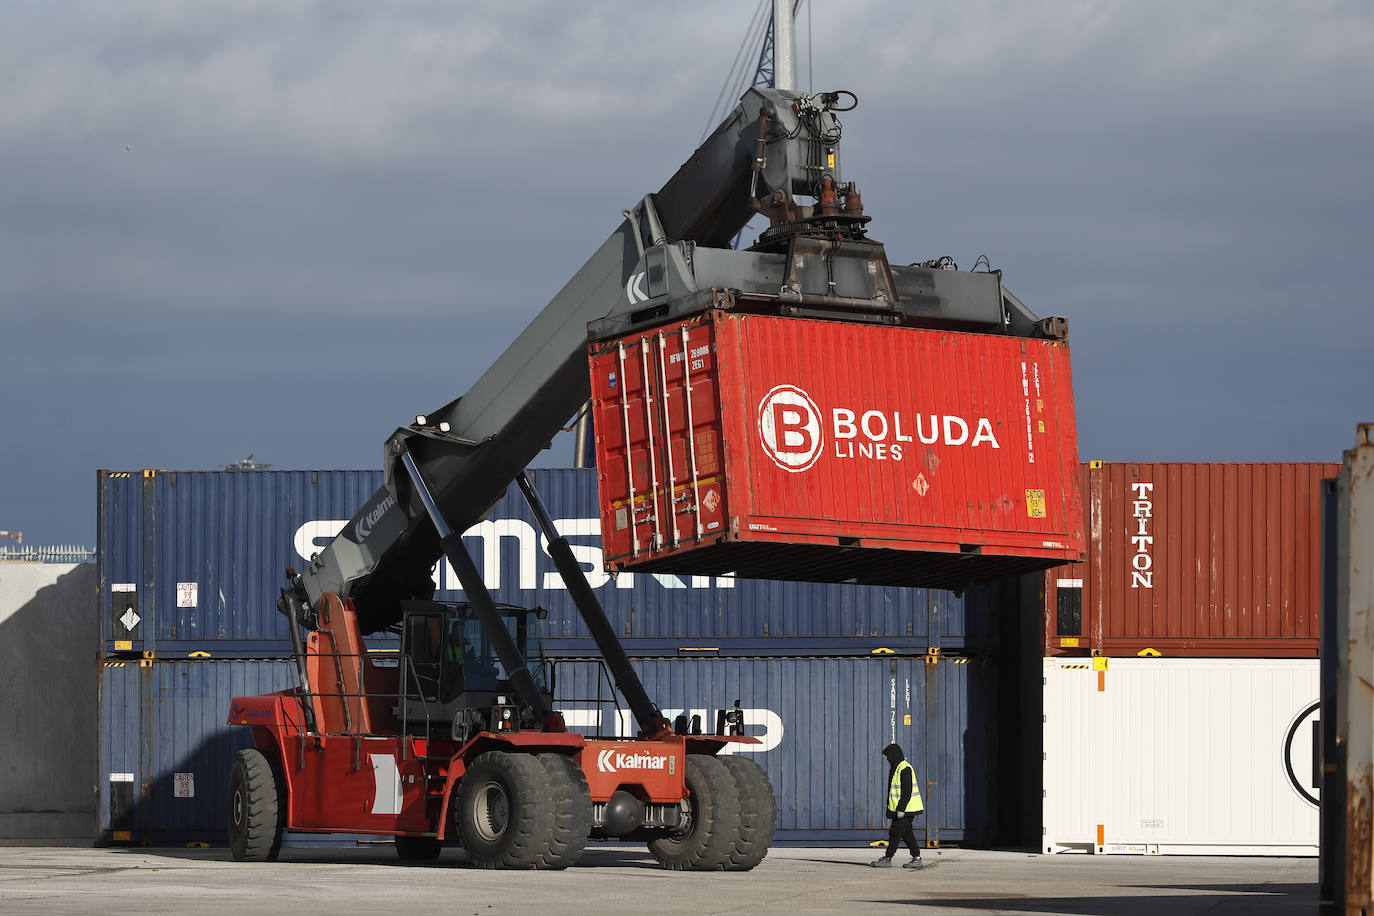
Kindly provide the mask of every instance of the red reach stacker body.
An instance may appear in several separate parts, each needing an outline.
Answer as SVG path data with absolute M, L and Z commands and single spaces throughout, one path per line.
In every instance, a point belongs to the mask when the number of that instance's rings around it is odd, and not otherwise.
M 227 723 L 251 727 L 255 748 L 238 755 L 231 778 L 231 843 L 242 858 L 274 858 L 284 831 L 393 836 L 403 859 L 437 857 L 444 839 L 459 839 L 476 865 L 494 868 L 558 868 L 573 864 L 590 837 L 643 837 L 666 866 L 688 868 L 749 868 L 763 858 L 772 835 L 772 796 L 760 768 L 749 760 L 715 756 L 728 744 L 758 743 L 753 737 L 667 734 L 653 739 L 599 739 L 553 728 L 531 729 L 501 678 L 475 684 L 478 646 L 468 646 L 452 672 L 426 667 L 429 658 L 417 641 L 405 641 L 396 665 L 377 664 L 367 653 L 351 606 L 332 596 L 324 602 L 317 629 L 306 641 L 303 658 L 313 690 L 308 696 L 301 688 L 233 700 Z M 430 721 L 434 699 L 446 696 L 440 682 L 467 677 L 447 693 L 481 711 L 467 731 Z M 748 831 L 740 820 L 751 809 L 745 797 L 766 793 L 761 821 Z M 431 604 L 419 615 L 422 623 L 466 619 L 458 607 L 436 612 Z M 537 648 L 525 639 L 524 652 L 537 656 Z

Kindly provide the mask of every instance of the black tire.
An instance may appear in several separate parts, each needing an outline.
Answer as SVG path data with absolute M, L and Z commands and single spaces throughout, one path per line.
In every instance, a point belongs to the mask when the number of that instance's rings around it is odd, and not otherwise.
M 438 859 L 442 849 L 442 842 L 436 838 L 408 836 L 395 836 L 395 848 L 399 859 L 410 862 L 431 861 Z
M 693 754 L 687 756 L 685 771 L 686 795 L 686 819 L 677 832 L 651 840 L 648 845 L 650 852 L 663 867 L 674 870 L 721 870 L 726 867 L 740 830 L 740 798 L 732 772 L 717 757 Z
M 276 861 L 280 850 L 286 811 L 286 802 L 283 784 L 267 756 L 257 749 L 244 749 L 237 753 L 231 766 L 229 785 L 229 833 L 231 853 L 236 861 Z
M 554 818 L 549 773 L 534 755 L 493 751 L 478 756 L 463 776 L 455 804 L 455 820 L 461 841 L 470 859 L 479 867 L 490 869 L 524 869 L 545 867 L 552 839 Z
M 739 871 L 750 870 L 759 864 L 767 854 L 775 831 L 777 810 L 775 794 L 762 767 L 752 759 L 731 755 L 716 757 L 733 775 L 740 798 L 740 829 L 726 865 L 726 870 Z
M 593 810 L 588 785 L 584 771 L 570 756 L 556 753 L 543 753 L 536 756 L 548 772 L 553 803 L 553 826 L 550 845 L 542 867 L 552 869 L 565 869 L 577 861 L 587 844 L 593 821 Z

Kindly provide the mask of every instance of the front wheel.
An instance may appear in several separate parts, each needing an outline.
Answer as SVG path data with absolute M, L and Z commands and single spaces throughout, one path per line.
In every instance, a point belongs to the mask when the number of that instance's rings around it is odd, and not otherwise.
M 267 756 L 257 749 L 245 749 L 238 752 L 231 766 L 229 785 L 229 833 L 231 853 L 235 861 L 275 861 L 279 854 L 286 810 L 283 788 Z
M 649 850 L 656 860 L 666 868 L 676 870 L 720 870 L 728 866 L 740 829 L 740 797 L 733 774 L 722 761 L 714 756 L 691 754 L 686 757 L 684 819 L 676 831 L 650 841 Z
M 767 854 L 776 828 L 777 809 L 775 795 L 766 774 L 756 761 L 735 755 L 728 755 L 717 758 L 733 775 L 740 798 L 740 830 L 726 865 L 726 870 L 750 870 L 759 864 Z
M 462 845 L 475 865 L 488 869 L 510 869 L 547 867 L 554 827 L 554 816 L 549 773 L 534 755 L 491 751 L 478 756 L 463 776 L 455 803 L 455 818 Z

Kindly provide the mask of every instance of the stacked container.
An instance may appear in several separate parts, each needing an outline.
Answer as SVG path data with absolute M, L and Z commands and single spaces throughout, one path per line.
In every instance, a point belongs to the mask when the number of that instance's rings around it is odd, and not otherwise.
M 669 713 L 703 712 L 740 703 L 748 731 L 763 740 L 756 752 L 779 792 L 781 840 L 870 841 L 883 837 L 886 769 L 878 752 L 893 739 L 902 744 L 915 766 L 928 809 L 918 826 L 928 844 L 998 841 L 1015 831 L 998 766 L 1015 767 L 1017 738 L 997 724 L 1018 693 L 997 660 L 1005 640 L 986 588 L 959 595 L 937 590 L 636 573 L 603 573 L 595 471 L 541 470 L 530 475 L 582 564 L 654 699 Z M 380 472 L 345 471 L 181 472 L 142 471 L 99 474 L 99 552 L 101 651 L 98 833 L 105 842 L 223 842 L 227 768 L 235 751 L 249 743 L 248 730 L 225 725 L 230 698 L 294 686 L 288 626 L 274 605 L 286 568 L 303 565 L 381 484 Z M 515 488 L 464 538 L 497 601 L 546 608 L 545 647 L 555 660 L 560 707 L 579 728 L 604 734 L 629 732 L 627 717 L 612 702 L 591 641 Z M 462 599 L 446 563 L 436 570 L 440 598 Z M 372 648 L 395 651 L 395 643 L 378 638 Z
M 1091 463 L 1082 466 L 1087 548 L 1086 561 L 1048 570 L 1025 591 L 1043 616 L 1044 849 L 1139 853 L 1317 854 L 1318 693 L 1323 484 L 1340 466 L 1316 463 Z

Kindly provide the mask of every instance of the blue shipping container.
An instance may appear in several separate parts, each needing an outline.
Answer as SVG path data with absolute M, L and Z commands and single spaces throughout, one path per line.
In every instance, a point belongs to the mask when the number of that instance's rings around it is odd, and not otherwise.
M 1016 765 L 996 747 L 994 667 L 985 661 L 891 656 L 863 658 L 661 658 L 634 661 L 647 689 L 668 714 L 700 714 L 707 723 L 712 710 L 741 702 L 748 732 L 763 742 L 745 751 L 765 766 L 779 801 L 779 841 L 870 842 L 884 837 L 887 767 L 878 754 L 893 739 L 902 745 L 914 766 L 927 811 L 917 822 L 917 838 L 928 844 L 990 842 L 993 804 L 989 795 L 1002 780 L 996 768 Z M 281 659 L 196 660 L 108 662 L 102 670 L 98 838 L 104 842 L 225 842 L 227 768 L 235 751 L 250 744 L 248 729 L 223 725 L 232 696 L 268 692 L 295 684 L 291 663 Z M 556 703 L 577 731 L 606 735 L 629 734 L 628 715 L 611 704 L 598 663 L 585 660 L 558 661 Z
M 97 839 L 104 842 L 175 842 L 225 840 L 229 768 L 236 751 L 252 745 L 249 730 L 224 725 L 233 696 L 267 694 L 294 685 L 295 665 L 288 659 L 260 659 L 237 661 L 190 660 L 170 662 L 105 660 L 99 687 L 100 720 L 97 789 Z
M 102 635 L 105 651 L 184 656 L 199 649 L 217 656 L 279 655 L 289 650 L 289 632 L 275 605 L 286 567 L 301 567 L 346 524 L 358 506 L 382 484 L 380 471 L 153 472 L 100 472 L 99 478 L 99 553 Z M 540 470 L 532 475 L 559 527 L 570 540 L 617 631 L 635 654 L 675 653 L 682 647 L 708 646 L 732 653 L 861 654 L 878 647 L 917 650 L 987 645 L 990 616 L 985 589 L 973 589 L 963 597 L 945 591 L 652 574 L 623 574 L 612 581 L 602 568 L 595 470 Z M 551 562 L 520 492 L 513 485 L 488 518 L 468 531 L 464 539 L 498 601 L 549 609 L 543 633 L 565 652 L 586 652 L 588 634 Z M 440 597 L 461 598 L 455 578 L 444 562 L 439 570 Z

